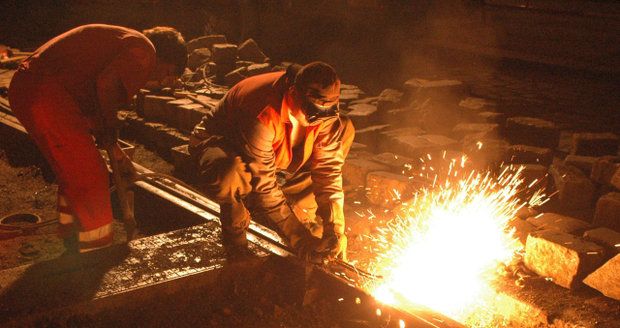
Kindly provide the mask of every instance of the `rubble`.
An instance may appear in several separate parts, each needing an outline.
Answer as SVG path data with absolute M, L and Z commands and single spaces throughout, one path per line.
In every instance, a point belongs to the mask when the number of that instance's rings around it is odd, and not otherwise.
M 610 155 L 614 156 L 618 154 L 618 150 L 619 140 L 618 136 L 612 133 L 575 133 L 573 135 L 571 153 L 572 155 L 591 156 L 601 156 Z
M 604 247 L 607 250 L 611 257 L 612 256 L 620 252 L 620 232 L 615 231 L 607 228 L 598 228 L 589 230 L 584 233 L 583 238 L 586 240 L 594 242 Z
M 167 102 L 175 100 L 175 98 L 167 96 L 148 95 L 144 97 L 144 102 L 143 107 L 144 118 L 150 121 L 164 121 L 165 117 Z
M 253 39 L 250 38 L 239 45 L 238 52 L 239 59 L 256 63 L 264 63 L 268 61 L 268 58 Z
M 592 166 L 590 177 L 594 182 L 605 185 L 613 186 L 620 191 L 620 164 L 617 157 L 605 156 L 604 157 L 600 157 L 595 160 Z
M 403 92 L 393 89 L 385 89 L 379 94 L 377 101 L 377 108 L 380 113 L 385 113 L 389 110 L 396 108 L 400 106 L 402 102 Z
M 247 65 L 247 70 L 245 75 L 249 76 L 248 77 L 261 74 L 267 73 L 271 71 L 271 67 L 269 63 L 263 63 L 261 64 L 252 64 L 248 66 Z
M 558 192 L 558 198 L 563 207 L 567 209 L 582 209 L 591 207 L 594 196 L 595 188 L 592 182 L 577 168 L 559 163 L 550 166 L 549 173 L 553 180 L 555 187 Z
M 350 118 L 354 126 L 358 129 L 364 128 L 374 124 L 378 115 L 377 106 L 370 104 L 356 104 L 348 106 L 348 111 L 346 115 Z
M 403 199 L 407 199 L 408 193 L 414 190 L 410 180 L 406 177 L 402 175 L 384 171 L 375 171 L 368 174 L 366 183 L 368 200 L 374 205 L 385 207 L 390 207 L 396 205 Z
M 559 143 L 559 131 L 554 123 L 537 118 L 529 117 L 511 117 L 506 120 L 506 138 L 513 144 L 521 144 L 553 149 L 557 147 Z
M 208 48 L 199 48 L 194 50 L 189 54 L 187 62 L 187 67 L 193 70 L 197 69 L 199 67 L 210 60 L 211 58 L 211 50 Z
M 586 222 L 575 218 L 554 213 L 544 213 L 533 217 L 528 218 L 527 222 L 531 223 L 538 230 L 553 230 L 571 234 L 574 235 L 580 235 L 586 230 L 590 229 L 590 225 Z
M 193 39 L 186 43 L 186 48 L 189 53 L 193 52 L 195 49 L 204 48 L 210 49 L 215 44 L 220 44 L 227 43 L 226 37 L 223 35 L 208 35 L 197 38 Z
M 506 162 L 510 163 L 519 164 L 538 164 L 548 166 L 552 163 L 553 157 L 553 153 L 551 149 L 524 145 L 512 145 L 508 147 L 507 152 Z
M 361 128 L 361 129 L 354 125 L 356 129 L 355 138 L 354 140 L 367 146 L 368 146 L 369 150 L 373 151 L 377 150 L 380 143 L 380 133 L 390 128 L 390 124 L 384 124 L 382 125 L 375 125 L 369 126 L 365 128 Z
M 586 176 L 590 176 L 594 163 L 597 159 L 597 157 L 586 156 L 572 155 L 567 155 L 564 160 L 564 164 L 572 166 L 577 168 L 581 170 Z
M 526 267 L 541 276 L 546 277 L 556 284 L 566 288 L 572 289 L 577 287 L 581 283 L 581 279 L 598 268 L 604 261 L 604 249 L 595 243 L 584 241 L 570 234 L 554 230 L 543 230 L 532 234 L 527 237 L 524 259 Z
M 620 254 L 617 254 L 602 266 L 585 278 L 583 282 L 587 285 L 599 291 L 606 296 L 614 299 L 620 301 Z
M 614 230 L 620 233 L 620 192 L 612 192 L 607 194 L 600 197 L 596 204 L 596 208 L 594 216 L 593 224 L 600 226 L 609 228 Z
M 523 246 L 525 246 L 528 236 L 533 232 L 537 230 L 536 226 L 525 220 L 520 218 L 515 218 L 509 222 L 509 226 L 515 229 L 514 232 L 514 237 L 516 237 Z
M 389 167 L 385 165 L 366 159 L 358 158 L 360 159 L 350 159 L 346 160 L 343 166 L 342 171 L 344 183 L 351 185 L 354 187 L 365 187 L 367 180 L 367 175 L 371 172 L 380 171 L 384 171 L 389 170 Z
M 453 137 L 460 139 L 464 138 L 467 134 L 478 134 L 482 138 L 491 138 L 499 134 L 499 125 L 491 123 L 459 123 L 453 128 L 452 133 Z

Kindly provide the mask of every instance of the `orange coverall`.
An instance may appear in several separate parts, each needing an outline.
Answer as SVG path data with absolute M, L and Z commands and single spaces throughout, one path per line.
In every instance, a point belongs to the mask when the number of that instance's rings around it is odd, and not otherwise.
M 108 172 L 96 147 L 92 134 L 93 130 L 101 127 L 101 117 L 115 117 L 116 111 L 105 112 L 101 109 L 113 107 L 106 105 L 128 103 L 133 95 L 145 84 L 156 63 L 155 50 L 150 41 L 139 32 L 119 26 L 92 24 L 78 27 L 54 38 L 35 51 L 33 55 L 23 62 L 14 76 L 9 89 L 9 98 L 13 112 L 30 134 L 55 173 L 59 186 L 59 210 L 62 225 L 63 215 L 77 218 L 81 238 L 85 233 L 85 240 L 99 241 L 112 238 L 111 223 L 113 218 L 110 200 Z

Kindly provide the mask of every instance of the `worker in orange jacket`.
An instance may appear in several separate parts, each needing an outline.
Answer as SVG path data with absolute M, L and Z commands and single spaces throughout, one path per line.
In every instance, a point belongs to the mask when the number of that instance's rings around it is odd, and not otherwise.
M 125 171 L 132 171 L 131 162 L 116 143 L 114 130 L 120 125 L 115 113 L 119 107 L 128 103 L 141 87 L 150 81 L 161 84 L 170 84 L 183 70 L 188 56 L 181 33 L 169 27 L 155 27 L 142 33 L 125 27 L 97 24 L 77 27 L 50 40 L 34 52 L 32 56 L 23 61 L 10 84 L 9 99 L 13 112 L 30 134 L 55 173 L 59 185 L 58 202 L 62 236 L 67 239 L 77 237 L 79 251 L 84 252 L 112 244 L 112 210 L 110 201 L 108 172 L 93 139 L 93 133 L 101 146 L 114 145 L 113 155 L 124 164 Z
M 302 257 L 314 260 L 346 255 L 345 220 L 343 210 L 342 167 L 354 137 L 354 129 L 350 120 L 338 112 L 340 81 L 333 67 L 321 62 L 314 62 L 300 68 L 292 66 L 285 72 L 269 73 L 247 78 L 231 88 L 213 111 L 207 114 L 191 133 L 189 150 L 198 167 L 201 184 L 207 194 L 219 202 L 225 243 L 233 248 L 244 249 L 247 245 L 246 232 L 251 217 L 266 223 L 272 222 Z M 312 235 L 305 225 L 315 220 L 322 222 L 322 231 L 320 239 Z

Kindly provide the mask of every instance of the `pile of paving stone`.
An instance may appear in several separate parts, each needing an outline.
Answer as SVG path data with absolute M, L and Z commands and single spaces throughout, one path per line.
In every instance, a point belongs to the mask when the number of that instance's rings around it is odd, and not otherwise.
M 516 164 L 523 166 L 524 185 L 545 188 L 552 196 L 548 206 L 521 212 L 512 222 L 525 248 L 524 263 L 532 271 L 563 287 L 577 288 L 585 284 L 612 298 L 620 299 L 620 161 L 618 155 L 619 137 L 612 133 L 576 133 L 561 130 L 554 122 L 535 117 L 507 116 L 495 100 L 472 97 L 468 85 L 456 80 L 431 80 L 412 77 L 399 89 L 386 89 L 376 96 L 369 96 L 357 86 L 346 84 L 341 85 L 341 109 L 353 122 L 356 129 L 355 143 L 343 169 L 344 188 L 349 192 L 362 190 L 370 205 L 388 210 L 400 204 L 395 195 L 405 199 L 421 187 L 430 185 L 429 179 L 410 174 L 420 168 L 420 164 L 441 166 L 440 158 L 459 158 L 465 154 L 476 168 L 498 172 L 501 165 Z M 136 99 L 135 110 L 122 112 L 132 131 L 174 163 L 176 169 L 182 176 L 192 172 L 187 150 L 188 134 L 196 123 L 214 107 L 232 85 L 249 76 L 284 69 L 285 65 L 271 65 L 268 58 L 251 38 L 239 45 L 229 44 L 223 35 L 208 35 L 188 42 L 189 57 L 188 66 L 183 77 L 183 90 L 158 92 L 142 90 Z
M 560 130 L 553 122 L 534 117 L 507 117 L 493 100 L 471 97 L 466 86 L 458 80 L 428 80 L 415 78 L 406 82 L 401 90 L 386 89 L 377 97 L 350 100 L 347 104 L 347 115 L 352 119 L 357 130 L 355 150 L 345 164 L 344 179 L 349 187 L 363 188 L 367 199 L 372 205 L 390 208 L 397 206 L 399 200 L 411 195 L 421 187 L 430 185 L 430 181 L 412 174 L 422 162 L 428 170 L 430 159 L 441 157 L 458 158 L 466 154 L 475 168 L 494 171 L 507 164 L 522 166 L 523 185 L 546 189 L 551 196 L 549 204 L 540 208 L 520 211 L 512 222 L 525 248 L 524 261 L 527 268 L 560 286 L 572 289 L 582 287 L 584 283 L 611 298 L 620 299 L 620 183 L 620 159 L 618 155 L 619 137 L 612 133 L 574 133 Z

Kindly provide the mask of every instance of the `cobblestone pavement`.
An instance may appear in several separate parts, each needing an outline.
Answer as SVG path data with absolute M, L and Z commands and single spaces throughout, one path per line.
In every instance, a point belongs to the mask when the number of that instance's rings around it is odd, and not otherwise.
M 499 105 L 497 109 L 511 115 L 530 115 L 552 120 L 558 124 L 560 128 L 578 131 L 620 131 L 620 77 L 596 75 L 586 72 L 572 71 L 568 69 L 500 59 L 487 59 L 448 51 L 432 50 L 421 51 L 417 50 L 403 56 L 403 73 L 411 76 L 457 79 L 466 82 L 470 87 L 473 95 L 496 100 Z

